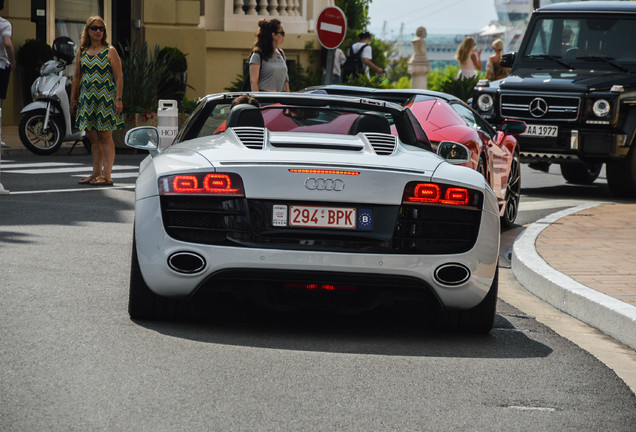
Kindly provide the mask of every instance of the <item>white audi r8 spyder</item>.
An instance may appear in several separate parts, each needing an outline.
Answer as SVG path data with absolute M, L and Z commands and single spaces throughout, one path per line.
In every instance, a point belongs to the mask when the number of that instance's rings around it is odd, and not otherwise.
M 135 128 L 126 134 L 126 144 L 151 153 L 142 163 L 136 186 L 135 221 L 130 281 L 129 314 L 134 319 L 164 319 L 174 317 L 189 298 L 199 293 L 229 295 L 284 307 L 339 307 L 365 310 L 400 302 L 428 304 L 446 328 L 485 333 L 492 328 L 496 309 L 500 224 L 497 198 L 479 172 L 457 165 L 468 161 L 468 148 L 454 142 L 441 142 L 435 155 L 426 136 L 410 109 L 388 102 L 351 97 L 284 93 L 254 93 L 250 104 L 232 104 L 241 93 L 210 95 L 201 100 L 169 148 L 157 147 L 158 129 L 150 127 Z

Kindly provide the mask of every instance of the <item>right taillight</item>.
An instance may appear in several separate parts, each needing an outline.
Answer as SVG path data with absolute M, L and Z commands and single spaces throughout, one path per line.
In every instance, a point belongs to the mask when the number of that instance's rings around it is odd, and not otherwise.
M 429 182 L 410 182 L 405 188 L 402 201 L 406 204 L 434 204 L 450 206 L 455 206 L 481 208 L 481 193 L 472 189 Z

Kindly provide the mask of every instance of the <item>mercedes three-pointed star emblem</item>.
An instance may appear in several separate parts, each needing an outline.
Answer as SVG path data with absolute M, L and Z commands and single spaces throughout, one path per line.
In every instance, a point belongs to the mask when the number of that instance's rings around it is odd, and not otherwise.
M 536 118 L 543 117 L 548 111 L 548 106 L 547 102 L 543 99 L 537 97 L 530 102 L 529 107 L 529 111 L 532 116 Z

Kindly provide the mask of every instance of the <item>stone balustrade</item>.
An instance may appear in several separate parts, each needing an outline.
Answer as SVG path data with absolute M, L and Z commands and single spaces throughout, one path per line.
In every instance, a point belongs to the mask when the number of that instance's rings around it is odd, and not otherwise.
M 276 17 L 280 16 L 284 17 L 289 16 L 302 16 L 301 9 L 301 0 L 234 0 L 234 15 L 255 15 Z
M 320 12 L 329 4 L 330 0 L 205 0 L 205 7 L 204 26 L 206 30 L 230 32 L 248 32 L 253 35 L 257 28 L 256 23 L 261 19 L 277 18 L 283 23 L 286 33 L 293 35 L 302 35 L 315 31 L 315 21 Z

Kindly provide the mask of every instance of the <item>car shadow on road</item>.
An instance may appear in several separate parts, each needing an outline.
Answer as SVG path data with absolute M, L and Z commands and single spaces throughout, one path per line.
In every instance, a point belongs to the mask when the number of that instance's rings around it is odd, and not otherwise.
M 124 223 L 132 225 L 132 220 L 134 205 L 133 190 L 123 189 L 102 189 L 99 194 L 97 190 L 86 188 L 87 193 L 81 195 L 69 193 L 22 195 L 9 196 L 5 201 L 0 201 L 0 219 L 4 228 L 15 226 L 60 225 L 69 226 L 92 222 L 103 223 Z
M 205 343 L 258 348 L 335 353 L 404 356 L 474 358 L 540 358 L 548 356 L 552 352 L 551 348 L 529 337 L 533 330 L 516 328 L 507 318 L 498 313 L 492 332 L 486 335 L 454 333 L 438 330 L 434 324 L 415 316 L 410 309 L 401 308 L 356 314 L 344 314 L 322 311 L 271 311 L 244 306 L 242 309 L 226 307 L 204 315 L 193 315 L 182 321 L 170 322 L 135 321 L 139 325 L 165 335 Z

